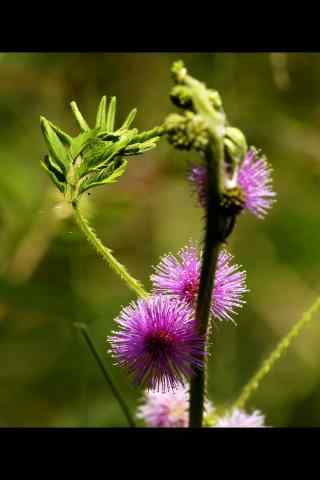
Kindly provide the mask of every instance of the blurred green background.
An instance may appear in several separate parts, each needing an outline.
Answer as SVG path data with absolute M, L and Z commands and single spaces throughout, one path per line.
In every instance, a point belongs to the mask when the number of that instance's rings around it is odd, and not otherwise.
M 91 333 L 116 382 L 134 411 L 141 394 L 130 382 L 125 372 L 113 366 L 107 354 L 106 337 L 114 327 L 113 319 L 134 297 L 88 245 L 40 164 L 46 149 L 39 126 L 39 116 L 43 115 L 73 135 L 78 132 L 68 104 L 75 99 L 86 118 L 93 122 L 98 102 L 103 94 L 118 96 L 118 126 L 132 108 L 138 107 L 135 127 L 146 129 L 161 124 L 166 115 L 174 110 L 168 97 L 171 86 L 170 67 L 174 60 L 183 59 L 192 74 L 220 92 L 230 121 L 244 131 L 250 144 L 262 148 L 274 167 L 274 183 L 278 196 L 278 202 L 263 222 L 248 213 L 242 215 L 228 245 L 248 273 L 247 304 L 237 317 L 238 326 L 220 322 L 211 348 L 209 390 L 211 400 L 218 405 L 232 401 L 264 358 L 320 293 L 318 252 L 320 241 L 319 213 L 320 159 L 320 54 L 162 53 L 91 54 L 1 53 L 0 59 L 0 366 L 0 426 L 125 426 L 126 422 L 73 322 L 88 322 Z M 202 238 L 202 215 L 186 179 L 187 162 L 195 155 L 174 151 L 163 138 L 158 148 L 140 157 L 130 157 L 129 168 L 118 184 L 94 189 L 82 204 L 99 235 L 131 273 L 150 286 L 149 277 L 160 256 L 170 251 L 175 253 L 190 240 Z M 277 365 L 248 404 L 248 409 L 259 408 L 266 414 L 266 424 L 273 426 L 320 426 L 320 326 L 318 317 L 298 338 L 289 352 Z

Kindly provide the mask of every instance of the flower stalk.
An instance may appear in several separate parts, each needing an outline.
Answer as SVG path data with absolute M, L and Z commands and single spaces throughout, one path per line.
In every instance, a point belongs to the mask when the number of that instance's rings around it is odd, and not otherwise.
M 130 427 L 136 427 L 135 423 L 128 407 L 120 393 L 116 387 L 101 358 L 88 332 L 86 325 L 81 323 L 74 323 L 74 326 L 79 329 L 83 337 L 103 375 L 107 383 L 111 390 L 113 395 L 118 402 L 121 409 L 127 420 Z
M 101 256 L 112 270 L 125 282 L 128 287 L 132 290 L 140 297 L 145 298 L 149 295 L 140 282 L 132 276 L 130 274 L 126 268 L 113 256 L 112 252 L 109 248 L 105 247 L 92 228 L 82 214 L 80 210 L 78 202 L 73 202 L 72 206 L 77 223 L 83 233 L 89 242 Z
M 257 389 L 261 382 L 270 371 L 274 365 L 288 349 L 293 341 L 300 333 L 307 324 L 313 319 L 313 315 L 320 309 L 320 297 L 318 297 L 312 305 L 293 326 L 289 332 L 279 343 L 267 359 L 263 362 L 261 367 L 243 389 L 239 397 L 231 409 L 237 408 L 242 410 L 243 408 L 251 396 Z

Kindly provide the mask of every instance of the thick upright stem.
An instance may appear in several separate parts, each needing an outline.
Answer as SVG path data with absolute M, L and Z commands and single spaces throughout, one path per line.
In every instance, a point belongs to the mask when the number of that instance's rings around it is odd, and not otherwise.
M 208 188 L 206 220 L 206 226 L 199 288 L 196 311 L 196 320 L 198 333 L 204 337 L 205 341 L 205 350 L 207 350 L 208 331 L 210 311 L 216 266 L 219 252 L 219 248 L 222 240 L 223 220 L 219 206 L 220 204 L 220 166 L 223 161 L 223 150 L 221 145 L 212 143 L 208 148 L 206 153 L 207 175 Z M 205 395 L 206 391 L 206 381 L 207 355 L 204 354 L 203 359 L 204 365 L 204 369 L 197 369 L 191 381 L 190 390 L 190 412 L 189 423 L 190 427 L 196 427 L 200 428 L 202 425 Z
M 140 282 L 130 275 L 126 268 L 112 255 L 112 252 L 109 248 L 105 247 L 89 224 L 87 220 L 83 217 L 80 211 L 78 203 L 74 201 L 73 206 L 76 220 L 82 232 L 83 232 L 87 239 L 95 249 L 102 257 L 112 269 L 115 273 L 119 275 L 123 281 L 127 284 L 129 288 L 135 292 L 139 297 L 145 298 L 148 296 L 148 292 L 144 289 Z

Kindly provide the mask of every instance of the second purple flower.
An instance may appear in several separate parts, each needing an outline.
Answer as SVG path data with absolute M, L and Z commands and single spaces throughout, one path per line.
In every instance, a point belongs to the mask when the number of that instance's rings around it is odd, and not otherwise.
M 196 303 L 199 284 L 201 264 L 200 256 L 195 246 L 189 245 L 181 250 L 178 254 L 178 258 L 170 254 L 163 257 L 155 268 L 155 272 L 151 277 L 153 284 L 153 292 L 159 294 L 165 294 L 183 301 L 192 306 Z M 236 313 L 236 309 L 241 307 L 245 302 L 242 298 L 243 294 L 248 291 L 246 287 L 246 272 L 240 270 L 240 266 L 232 263 L 233 256 L 224 249 L 219 254 L 212 297 L 211 314 L 219 320 L 233 320 L 232 316 Z
M 239 186 L 244 196 L 244 208 L 250 211 L 258 218 L 263 219 L 274 204 L 276 195 L 272 187 L 272 178 L 271 176 L 272 170 L 264 157 L 260 157 L 255 149 L 251 148 L 247 153 L 244 160 L 239 168 L 237 179 L 232 180 L 233 186 Z M 199 204 L 204 208 L 207 201 L 207 178 L 206 167 L 203 165 L 193 165 L 190 172 L 189 179 L 197 192 Z

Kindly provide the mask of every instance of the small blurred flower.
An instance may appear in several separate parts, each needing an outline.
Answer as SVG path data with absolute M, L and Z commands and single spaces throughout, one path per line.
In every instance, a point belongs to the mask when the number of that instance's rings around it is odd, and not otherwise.
M 158 294 L 166 294 L 184 301 L 193 306 L 196 302 L 200 276 L 200 257 L 195 246 L 191 245 L 185 247 L 178 253 L 179 259 L 172 255 L 163 256 L 151 277 L 154 288 L 154 292 Z M 231 265 L 233 256 L 224 249 L 219 253 L 212 297 L 211 314 L 220 320 L 232 320 L 231 315 L 235 314 L 235 308 L 241 307 L 245 302 L 242 298 L 243 293 L 247 292 L 246 283 L 246 272 L 239 270 L 240 266 L 235 264 Z
M 259 158 L 255 149 L 249 149 L 243 162 L 239 168 L 237 181 L 232 181 L 232 187 L 239 186 L 244 196 L 244 208 L 248 209 L 259 218 L 263 219 L 275 201 L 276 194 L 272 189 L 272 179 L 271 174 L 272 170 L 264 157 Z M 202 165 L 192 165 L 190 174 L 188 178 L 195 187 L 198 197 L 199 204 L 204 208 L 207 200 L 207 180 L 206 167 Z
M 137 417 L 143 419 L 148 427 L 188 427 L 188 406 L 189 394 L 187 388 L 181 387 L 173 392 L 162 393 L 158 392 L 145 392 L 143 400 L 144 403 L 138 408 Z M 205 413 L 209 414 L 213 412 L 213 407 L 210 401 L 205 401 Z
M 250 428 L 265 427 L 264 420 L 265 422 L 265 417 L 260 412 L 256 410 L 251 415 L 242 410 L 236 409 L 233 412 L 218 420 L 215 427 L 220 428 Z
M 134 382 L 145 386 L 149 389 L 159 391 L 161 386 L 162 392 L 175 389 L 192 375 L 194 365 L 201 368 L 203 363 L 200 359 L 204 353 L 204 341 L 195 333 L 195 324 L 192 312 L 186 303 L 175 301 L 165 296 L 158 295 L 144 300 L 140 299 L 122 310 L 116 321 L 122 328 L 107 339 L 111 344 L 111 352 L 120 365 L 128 369 L 129 373 L 133 374 Z

